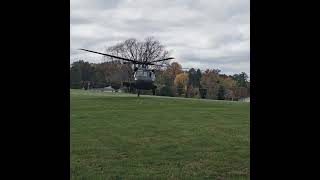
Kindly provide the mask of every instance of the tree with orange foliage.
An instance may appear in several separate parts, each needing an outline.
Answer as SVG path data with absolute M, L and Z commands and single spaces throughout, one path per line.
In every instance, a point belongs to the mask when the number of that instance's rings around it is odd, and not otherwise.
M 181 74 L 177 74 L 174 81 L 174 84 L 177 89 L 178 95 L 180 95 L 186 92 L 187 87 L 188 83 L 188 74 L 186 73 L 179 73 Z
M 177 62 L 175 62 L 171 63 L 171 64 L 167 69 L 169 73 L 170 71 L 171 76 L 175 79 L 175 77 L 179 74 L 183 72 L 182 70 L 182 66 Z

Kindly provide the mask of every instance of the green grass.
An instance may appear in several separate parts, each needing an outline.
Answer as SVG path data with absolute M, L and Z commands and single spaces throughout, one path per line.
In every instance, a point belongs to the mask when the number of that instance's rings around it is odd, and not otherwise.
M 71 143 L 70 147 L 71 159 L 71 179 L 161 179 L 249 179 L 250 168 L 250 140 L 249 136 L 250 112 L 249 103 L 241 102 L 215 101 L 208 100 L 143 96 L 139 98 L 135 95 L 120 93 L 107 93 L 78 90 L 70 90 L 71 100 L 71 124 Z

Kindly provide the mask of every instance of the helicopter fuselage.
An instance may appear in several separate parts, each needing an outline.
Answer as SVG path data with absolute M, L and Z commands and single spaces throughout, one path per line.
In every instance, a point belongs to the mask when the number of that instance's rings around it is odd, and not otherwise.
M 151 90 L 156 88 L 156 87 L 153 82 L 154 81 L 142 80 L 135 80 L 135 85 L 134 85 L 136 89 L 145 90 Z
M 151 90 L 153 91 L 153 95 L 155 95 L 155 91 L 157 87 L 157 86 L 154 85 L 155 78 L 155 74 L 153 70 L 150 70 L 146 68 L 136 68 L 134 74 L 134 82 L 123 82 L 123 85 L 127 87 L 132 87 L 138 90 L 138 97 L 140 93 L 140 90 Z
M 139 69 L 135 71 L 134 75 L 135 87 L 136 89 L 147 90 L 155 89 L 157 87 L 154 84 L 155 76 L 154 72 L 151 70 L 143 68 L 144 69 Z

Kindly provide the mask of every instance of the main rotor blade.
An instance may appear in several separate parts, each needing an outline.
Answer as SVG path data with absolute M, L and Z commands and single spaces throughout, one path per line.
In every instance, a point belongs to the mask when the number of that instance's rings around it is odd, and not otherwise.
M 116 56 L 107 54 L 105 53 L 98 52 L 90 50 L 84 49 L 78 49 L 81 50 L 89 52 L 98 54 L 110 57 L 119 59 L 131 62 L 133 62 L 133 64 L 142 64 L 151 65 L 155 65 L 154 62 L 158 62 L 167 60 L 171 59 L 175 59 L 173 58 L 172 57 L 159 60 L 152 61 L 150 62 L 142 61 L 138 61 L 129 59 Z
M 119 59 L 132 62 L 139 63 L 139 61 L 137 61 L 129 59 L 116 56 L 107 54 L 94 51 L 83 49 L 78 49 L 81 50 L 89 52 L 98 54 L 110 57 Z
M 167 58 L 159 60 L 151 61 L 151 63 L 156 62 L 164 61 L 172 59 L 175 59 L 172 57 L 168 57 L 170 58 Z

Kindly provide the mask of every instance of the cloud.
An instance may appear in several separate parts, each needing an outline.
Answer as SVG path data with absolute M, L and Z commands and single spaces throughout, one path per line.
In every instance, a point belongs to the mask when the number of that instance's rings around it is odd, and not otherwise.
M 72 62 L 81 58 L 93 62 L 102 62 L 101 56 L 75 50 L 78 48 L 86 48 L 98 51 L 103 51 L 107 47 L 115 44 L 129 38 L 134 38 L 141 40 L 148 36 L 153 36 L 160 40 L 166 46 L 169 51 L 183 67 L 208 68 L 219 68 L 224 73 L 232 74 L 242 72 L 250 73 L 250 0 L 244 0 L 163 0 L 159 1 L 139 0 L 71 0 L 70 29 L 70 61 Z

